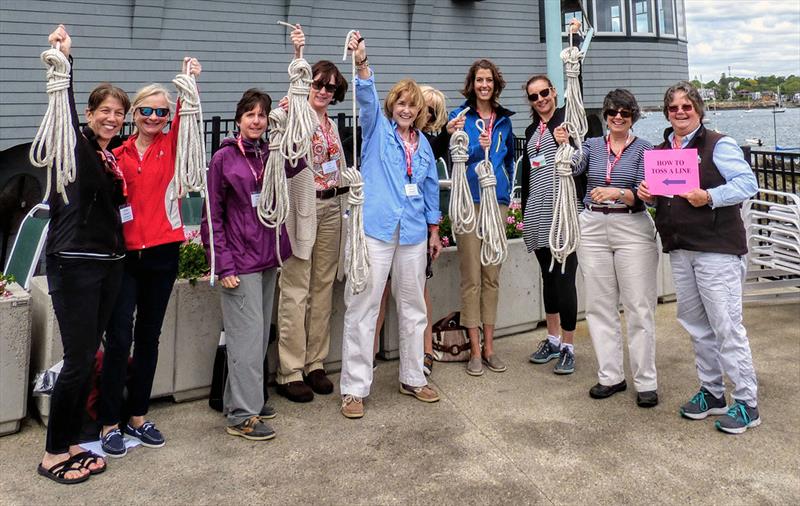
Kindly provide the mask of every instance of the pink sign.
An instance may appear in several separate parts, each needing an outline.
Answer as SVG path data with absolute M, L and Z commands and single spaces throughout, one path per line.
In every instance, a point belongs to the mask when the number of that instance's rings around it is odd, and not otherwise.
M 699 178 L 698 155 L 696 149 L 669 149 L 665 150 L 649 150 L 644 153 L 645 177 L 651 195 L 664 195 L 669 196 L 682 194 L 699 187 Z

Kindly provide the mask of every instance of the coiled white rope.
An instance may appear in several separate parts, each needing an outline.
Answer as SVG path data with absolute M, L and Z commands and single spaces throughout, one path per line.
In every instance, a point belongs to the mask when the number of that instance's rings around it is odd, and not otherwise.
M 477 225 L 473 200 L 466 174 L 466 165 L 469 155 L 469 136 L 462 128 L 453 133 L 450 140 L 450 149 L 452 165 L 451 178 L 451 192 L 448 212 L 450 216 L 453 232 L 460 235 L 472 233 Z M 470 107 L 466 107 L 454 119 L 458 119 L 467 113 Z
M 288 118 L 287 113 L 280 107 L 271 110 L 269 117 L 269 147 L 270 155 L 264 168 L 263 178 L 261 191 L 257 205 L 257 215 L 262 224 L 269 228 L 275 228 L 275 241 L 276 255 L 279 265 L 283 266 L 280 248 L 280 228 L 284 224 L 289 213 L 289 194 L 284 165 L 284 158 L 279 155 L 281 142 L 285 135 Z
M 555 155 L 554 184 L 557 188 L 554 198 L 553 209 L 553 219 L 549 233 L 549 246 L 552 255 L 550 271 L 552 271 L 555 261 L 560 262 L 564 274 L 567 257 L 577 249 L 580 238 L 580 230 L 576 203 L 577 196 L 572 173 L 572 162 L 576 149 L 569 142 L 559 145 Z M 584 54 L 576 47 L 572 46 L 570 41 L 570 46 L 561 51 L 561 58 L 564 64 L 567 81 L 565 93 L 565 120 L 562 124 L 571 139 L 575 141 L 579 158 L 582 154 L 582 143 L 588 129 L 588 124 L 583 104 L 579 81 L 580 67 Z
M 61 194 L 65 204 L 70 204 L 65 189 L 68 184 L 74 182 L 76 177 L 76 163 L 75 156 L 76 134 L 72 122 L 69 100 L 70 72 L 71 66 L 67 57 L 60 50 L 60 44 L 41 53 L 41 58 L 47 67 L 46 78 L 47 82 L 48 106 L 29 152 L 29 158 L 32 165 L 47 168 L 47 182 L 43 202 L 48 202 L 52 183 L 53 171 L 55 175 L 57 193 Z
M 180 119 L 176 145 L 175 163 L 173 180 L 170 186 L 170 198 L 173 200 L 185 197 L 190 192 L 199 192 L 204 199 L 209 237 L 210 277 L 210 285 L 215 286 L 215 255 L 213 227 L 211 217 L 210 199 L 206 196 L 207 182 L 207 172 L 206 156 L 202 109 L 196 80 L 190 71 L 191 60 L 187 58 L 183 64 L 182 72 L 173 79 L 181 105 L 179 113 Z
M 357 169 L 357 133 L 356 70 L 355 55 L 354 51 L 351 55 L 352 79 L 352 115 L 353 165 L 344 169 L 341 174 L 344 183 L 350 187 L 347 197 L 347 208 L 344 215 L 348 222 L 347 227 L 349 239 L 347 243 L 348 249 L 345 256 L 346 271 L 353 295 L 360 293 L 366 288 L 370 269 L 368 248 L 364 231 L 363 216 L 363 205 L 364 201 L 363 180 L 360 173 Z M 351 30 L 346 37 L 343 55 L 343 61 L 347 60 L 348 43 L 355 30 Z
M 475 169 L 480 187 L 480 201 L 476 234 L 482 240 L 480 257 L 482 266 L 500 265 L 507 258 L 507 240 L 503 218 L 500 212 L 496 194 L 496 179 L 493 165 L 489 159 L 489 147 L 484 149 L 484 159 L 476 165 Z M 485 122 L 479 118 L 476 122 L 476 126 L 481 133 L 485 133 Z
M 292 60 L 288 68 L 290 84 L 288 91 L 288 119 L 285 132 L 280 145 L 280 154 L 289 162 L 292 167 L 296 167 L 300 159 L 305 158 L 310 159 L 312 147 L 312 137 L 318 125 L 318 118 L 308 102 L 310 87 L 313 78 L 310 64 L 302 56 L 302 46 L 300 52 L 300 57 Z M 280 21 L 277 23 L 295 29 L 294 25 Z

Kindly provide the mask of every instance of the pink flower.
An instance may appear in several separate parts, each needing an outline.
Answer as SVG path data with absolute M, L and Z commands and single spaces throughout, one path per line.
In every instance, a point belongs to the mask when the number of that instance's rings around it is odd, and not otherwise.
M 507 216 L 506 220 L 508 224 L 514 224 L 515 222 L 515 218 L 512 216 Z
M 509 209 L 512 210 L 517 210 L 521 208 L 521 204 L 517 202 L 511 202 L 509 206 Z
M 516 224 L 516 228 L 518 231 L 522 231 L 524 227 L 523 224 L 523 222 L 520 222 Z
M 445 236 L 441 238 L 442 246 L 445 247 L 449 247 L 450 245 L 450 241 L 448 237 L 446 236 Z

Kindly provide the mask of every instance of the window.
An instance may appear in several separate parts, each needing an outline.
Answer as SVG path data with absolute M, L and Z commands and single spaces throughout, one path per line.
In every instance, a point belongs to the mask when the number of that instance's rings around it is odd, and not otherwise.
M 661 36 L 670 37 L 676 37 L 676 18 L 673 0 L 658 0 L 658 6 L 659 30 Z
M 598 33 L 613 34 L 625 34 L 625 27 L 624 6 L 622 0 L 593 0 L 594 12 L 595 26 Z
M 679 38 L 686 41 L 686 25 L 684 4 L 684 0 L 676 0 L 676 15 L 677 33 Z
M 630 0 L 631 22 L 631 30 L 633 35 L 655 35 L 654 11 L 653 6 L 653 0 Z
M 566 35 L 568 32 L 570 21 L 574 18 L 578 19 L 585 28 L 585 23 L 582 11 L 578 9 L 579 10 L 568 10 L 562 11 L 563 16 L 563 20 L 562 33 Z

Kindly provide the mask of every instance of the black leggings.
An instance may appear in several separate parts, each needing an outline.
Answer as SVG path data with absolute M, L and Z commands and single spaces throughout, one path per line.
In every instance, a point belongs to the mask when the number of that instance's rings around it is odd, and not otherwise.
M 539 263 L 543 281 L 543 295 L 545 311 L 548 314 L 559 314 L 561 327 L 565 331 L 574 331 L 576 326 L 577 304 L 577 296 L 575 279 L 578 262 L 574 252 L 567 257 L 565 270 L 562 275 L 561 269 L 562 265 L 557 262 L 554 263 L 552 272 L 549 271 L 552 256 L 549 248 L 539 248 L 534 250 Z

